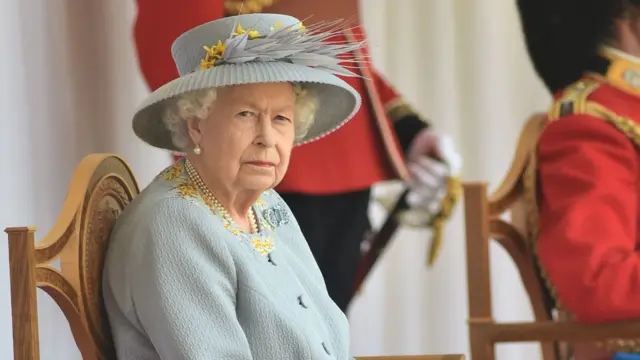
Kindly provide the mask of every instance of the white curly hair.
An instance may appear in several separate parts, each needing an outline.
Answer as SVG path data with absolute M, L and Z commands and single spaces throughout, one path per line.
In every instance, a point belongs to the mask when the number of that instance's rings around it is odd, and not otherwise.
M 170 132 L 174 146 L 184 152 L 193 145 L 188 132 L 186 119 L 195 118 L 202 120 L 207 119 L 210 114 L 216 99 L 216 89 L 205 89 L 187 93 L 177 97 L 169 101 L 162 119 L 164 124 Z M 295 140 L 298 141 L 304 137 L 314 122 L 315 115 L 319 105 L 319 100 L 316 94 L 296 84 L 294 88 L 296 96 L 294 119 Z

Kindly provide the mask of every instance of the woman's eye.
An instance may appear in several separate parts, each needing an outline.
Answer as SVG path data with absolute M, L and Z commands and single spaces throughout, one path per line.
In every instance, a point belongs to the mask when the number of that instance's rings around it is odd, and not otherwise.
M 275 117 L 276 120 L 281 121 L 285 121 L 289 122 L 292 121 L 288 118 L 284 116 L 280 115 L 279 115 Z

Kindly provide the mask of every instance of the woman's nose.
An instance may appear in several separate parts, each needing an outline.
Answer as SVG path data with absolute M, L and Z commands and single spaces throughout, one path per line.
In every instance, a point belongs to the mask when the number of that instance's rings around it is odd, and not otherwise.
M 258 133 L 256 139 L 258 144 L 266 147 L 270 147 L 275 146 L 275 141 L 276 137 L 275 131 L 273 127 L 272 122 L 268 116 L 264 116 L 260 118 L 260 123 L 258 127 Z

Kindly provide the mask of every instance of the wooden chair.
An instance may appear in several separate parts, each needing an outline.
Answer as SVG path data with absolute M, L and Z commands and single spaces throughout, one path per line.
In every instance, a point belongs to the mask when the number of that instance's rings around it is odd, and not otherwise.
M 92 154 L 83 159 L 74 173 L 62 211 L 51 231 L 36 245 L 34 228 L 6 228 L 8 232 L 14 360 L 39 360 L 39 343 L 36 289 L 41 288 L 56 302 L 69 322 L 72 334 L 84 360 L 115 360 L 115 354 L 102 301 L 101 286 L 102 270 L 110 232 L 121 211 L 128 205 L 139 192 L 138 185 L 132 172 L 124 160 L 116 155 L 102 154 Z M 463 360 L 463 355 L 430 355 L 432 356 L 363 357 L 359 360 Z M 56 260 L 60 260 L 60 269 L 55 268 L 52 264 Z
M 534 156 L 538 139 L 547 121 L 546 114 L 536 114 L 527 121 L 519 139 L 515 156 L 508 172 L 500 186 L 489 196 L 487 192 L 487 184 L 483 182 L 472 182 L 464 184 L 464 195 L 467 250 L 470 348 L 472 360 L 495 360 L 494 344 L 508 342 L 541 342 L 543 360 L 560 360 L 557 342 L 594 342 L 612 339 L 637 338 L 640 333 L 640 322 L 587 325 L 554 319 L 554 302 L 539 274 L 533 246 L 537 223 L 537 207 L 535 191 L 529 191 L 536 188 L 536 165 Z M 492 238 L 504 248 L 515 262 L 531 303 L 535 321 L 518 323 L 498 323 L 493 319 L 492 310 L 489 243 Z M 511 221 L 504 220 L 504 215 L 511 215 Z
M 84 360 L 115 360 L 115 355 L 102 303 L 101 287 L 102 269 L 111 229 L 121 211 L 139 192 L 138 185 L 128 165 L 118 155 L 94 154 L 84 158 L 75 171 L 61 213 L 51 231 L 36 245 L 34 228 L 8 228 L 10 274 L 14 360 L 39 360 L 38 317 L 36 299 L 36 287 L 42 289 L 56 302 L 69 322 L 73 336 Z M 56 260 L 61 261 L 59 270 L 51 264 Z

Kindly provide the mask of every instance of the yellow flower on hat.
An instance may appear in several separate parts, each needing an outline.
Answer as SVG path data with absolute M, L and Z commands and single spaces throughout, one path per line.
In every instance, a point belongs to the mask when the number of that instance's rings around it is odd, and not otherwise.
M 244 34 L 248 34 L 249 39 L 253 39 L 257 38 L 261 36 L 259 32 L 254 30 L 246 30 L 239 24 L 238 24 L 235 31 L 232 35 L 235 36 L 239 36 Z
M 214 67 L 219 60 L 221 59 L 227 46 L 220 39 L 217 44 L 211 47 L 203 46 L 203 47 L 206 52 L 205 56 L 201 61 L 200 70 L 205 70 Z M 264 37 L 257 30 L 248 30 L 244 28 L 239 23 L 230 37 L 233 38 L 247 34 L 249 40 L 259 39 Z M 284 27 L 281 22 L 277 22 L 269 28 L 273 32 Z M 301 23 L 299 23 L 298 28 L 294 29 L 297 31 L 303 31 L 307 28 Z M 287 32 L 294 30 L 292 27 L 288 27 Z
M 201 60 L 201 70 L 209 69 L 214 66 L 217 60 L 221 59 L 226 47 L 224 43 L 220 39 L 216 45 L 212 47 L 202 46 L 206 52 L 205 58 Z

